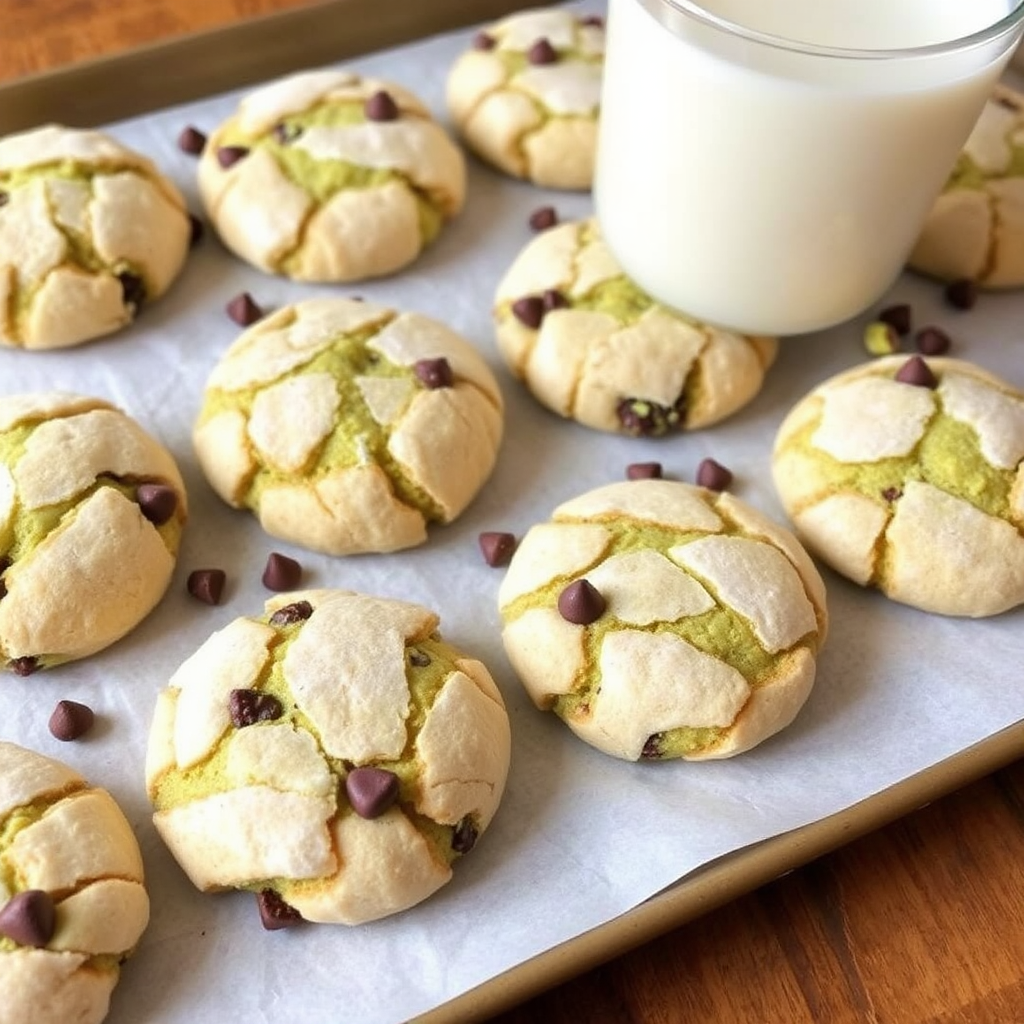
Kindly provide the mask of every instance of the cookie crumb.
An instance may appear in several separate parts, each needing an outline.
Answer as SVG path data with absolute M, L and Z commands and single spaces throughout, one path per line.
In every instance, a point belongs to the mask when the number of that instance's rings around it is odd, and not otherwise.
M 864 347 L 871 355 L 880 356 L 892 354 L 900 350 L 900 335 L 896 328 L 889 323 L 878 319 L 868 324 L 864 332 Z
M 56 705 L 48 721 L 49 732 L 57 739 L 66 742 L 78 739 L 91 729 L 94 723 L 95 717 L 93 710 L 87 705 L 69 700 L 59 700 Z
M 273 551 L 268 557 L 262 578 L 263 585 L 274 591 L 286 591 L 294 589 L 301 582 L 302 570 L 299 562 L 285 555 Z
M 714 491 L 725 491 L 732 483 L 733 475 L 730 470 L 712 458 L 705 458 L 699 465 L 696 472 L 696 481 L 698 485 Z
M 256 303 L 248 292 L 242 292 L 230 300 L 225 308 L 230 319 L 240 326 L 246 327 L 252 325 L 264 316 L 262 308 Z
M 508 564 L 516 547 L 516 541 L 514 535 L 508 532 L 486 531 L 479 534 L 478 543 L 485 562 L 492 567 L 500 567 Z
M 190 595 L 208 605 L 219 605 L 226 582 L 226 573 L 220 569 L 214 568 L 212 569 L 198 569 L 190 573 L 187 579 L 187 590 Z

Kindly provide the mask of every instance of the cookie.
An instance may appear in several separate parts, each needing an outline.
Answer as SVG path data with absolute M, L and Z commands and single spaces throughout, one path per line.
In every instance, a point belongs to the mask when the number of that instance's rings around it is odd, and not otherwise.
M 584 190 L 591 188 L 594 170 L 604 50 L 604 28 L 601 19 L 579 15 L 567 10 L 537 9 L 520 12 L 493 24 L 475 36 L 472 49 L 462 54 L 451 67 L 447 82 L 447 106 L 462 138 L 480 158 L 507 174 L 550 188 Z
M 179 669 L 159 696 L 150 734 L 146 770 L 157 832 L 199 890 L 248 889 L 256 893 L 266 927 L 306 921 L 354 925 L 391 915 L 421 902 L 450 880 L 454 863 L 472 848 L 493 817 L 503 793 L 510 756 L 509 722 L 502 698 L 486 668 L 440 638 L 437 615 L 414 604 L 334 589 L 275 596 L 261 618 L 239 618 L 212 636 Z
M 498 348 L 513 373 L 543 405 L 562 416 L 603 431 L 649 436 L 710 426 L 735 412 L 757 395 L 778 348 L 775 338 L 743 335 L 701 323 L 657 303 L 625 276 L 601 235 L 595 219 L 561 224 L 534 237 L 519 254 L 497 288 L 494 311 Z
M 339 298 L 312 299 L 281 309 L 246 330 L 227 351 L 208 379 L 203 405 L 192 435 L 199 461 L 212 487 L 230 506 L 251 509 L 267 533 L 331 555 L 392 551 L 424 542 L 428 522 L 449 522 L 463 510 L 489 475 L 497 455 L 504 420 L 501 394 L 485 361 L 467 341 L 443 325 L 416 313 L 402 313 L 366 302 Z
M 908 261 L 912 268 L 944 281 L 973 280 L 979 287 L 994 289 L 1024 286 L 1024 95 L 997 83 L 942 192 L 930 212 Z
M 0 344 L 29 349 L 52 349 L 72 346 L 116 331 L 133 321 L 143 303 L 158 298 L 167 290 L 184 265 L 192 230 L 183 196 L 150 160 L 96 131 L 49 125 L 0 139 Z
M 0 741 L 0 888 L 0 1018 L 1 1024 L 97 1024 L 106 1017 L 122 964 L 134 950 L 147 925 L 150 913 L 139 847 L 131 827 L 112 797 L 60 762 L 8 742 Z
M 537 708 L 554 711 L 577 736 L 605 753 L 628 760 L 725 758 L 746 751 L 791 723 L 812 690 L 818 652 L 826 637 L 828 618 L 823 582 L 809 557 L 790 532 L 731 495 L 679 482 L 648 478 L 605 485 L 558 506 L 548 522 L 533 526 L 520 542 L 498 591 L 504 646 L 513 667 Z
M 827 380 L 797 402 L 778 429 L 773 458 L 773 474 L 780 499 L 809 550 L 854 583 L 877 588 L 895 601 L 945 615 L 977 617 L 997 614 L 1024 602 L 1024 393 L 971 363 L 953 359 L 892 356 L 859 366 Z
M 125 413 L 101 399 L 54 392 L 0 396 L 0 656 L 6 668 L 22 675 L 89 655 L 119 640 L 153 609 L 169 585 L 187 512 L 186 492 L 173 456 Z
M 301 281 L 344 282 L 391 274 L 414 260 L 464 204 L 466 160 L 418 97 L 398 85 L 337 70 L 319 70 L 292 75 L 259 89 L 241 101 L 236 113 L 212 133 L 199 160 L 198 185 L 207 213 L 223 243 L 238 256 L 262 270 Z

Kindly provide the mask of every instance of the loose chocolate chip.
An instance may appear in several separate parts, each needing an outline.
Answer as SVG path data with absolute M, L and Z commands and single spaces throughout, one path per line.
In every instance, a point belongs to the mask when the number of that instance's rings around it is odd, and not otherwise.
M 540 326 L 545 312 L 543 300 L 540 296 L 527 296 L 513 302 L 511 307 L 513 315 L 526 327 L 536 330 Z
M 310 602 L 303 600 L 286 605 L 274 612 L 270 618 L 270 624 L 276 626 L 282 626 L 309 619 L 314 611 Z
M 643 462 L 629 464 L 626 468 L 626 475 L 628 480 L 633 480 L 661 478 L 663 474 L 663 468 L 660 462 Z
M 248 147 L 235 145 L 222 146 L 217 149 L 216 157 L 220 166 L 224 169 L 228 169 L 246 157 L 250 151 Z
M 937 388 L 939 382 L 923 358 L 914 355 L 901 366 L 895 377 L 897 381 L 905 384 L 933 389 Z
M 453 375 L 450 364 L 446 358 L 441 357 L 430 359 L 422 359 L 417 361 L 414 366 L 414 371 L 418 379 L 429 389 L 450 388 L 453 383 Z
M 251 689 L 239 688 L 230 690 L 228 704 L 232 723 L 238 728 L 248 727 L 258 722 L 275 720 L 281 717 L 283 709 L 280 701 L 271 694 Z
M 492 36 L 485 32 L 481 31 L 476 34 L 473 39 L 473 48 L 478 50 L 487 51 L 494 49 L 497 44 L 497 40 Z
M 541 38 L 532 44 L 527 51 L 527 59 L 531 65 L 546 65 L 554 63 L 558 61 L 558 53 L 549 41 L 545 38 Z
M 563 589 L 558 599 L 558 610 L 564 619 L 574 624 L 588 625 L 599 619 L 606 609 L 606 601 L 599 591 L 585 578 L 574 581 Z
M 864 333 L 864 347 L 870 354 L 878 356 L 889 355 L 900 350 L 900 336 L 897 330 L 889 323 L 879 320 L 869 323 L 866 327 Z
M 915 338 L 915 344 L 918 351 L 925 355 L 936 356 L 942 355 L 949 351 L 952 343 L 948 334 L 940 328 L 933 326 L 927 326 L 919 331 Z
M 289 904 L 272 889 L 263 889 L 257 895 L 257 903 L 262 925 L 267 930 L 279 930 L 295 926 L 303 921 L 301 913 Z
M 204 236 L 205 230 L 203 221 L 197 216 L 189 213 L 190 231 L 190 236 L 189 243 L 191 249 L 197 246 Z
M 380 90 L 369 97 L 364 104 L 364 111 L 366 118 L 372 121 L 383 122 L 392 121 L 398 119 L 400 115 L 399 108 L 392 96 L 386 90 Z
M 187 579 L 187 590 L 190 595 L 208 605 L 219 605 L 226 582 L 226 573 L 222 569 L 198 569 L 190 573 Z
M 895 501 L 902 496 L 903 492 L 899 487 L 891 486 L 882 490 L 882 495 L 885 500 L 890 503 Z
M 729 487 L 733 479 L 733 475 L 730 470 L 713 459 L 705 457 L 699 465 L 696 474 L 696 481 L 698 485 L 715 491 L 724 491 Z
M 546 313 L 558 309 L 569 307 L 569 302 L 561 292 L 555 289 L 548 289 L 543 292 L 542 299 L 543 307 Z
M 479 534 L 478 541 L 480 549 L 486 564 L 492 567 L 498 567 L 507 565 L 516 549 L 516 541 L 512 532 L 486 531 Z
M 252 325 L 264 316 L 264 312 L 248 292 L 242 292 L 228 302 L 225 309 L 229 318 L 237 324 L 244 327 Z
M 345 789 L 349 802 L 356 814 L 365 819 L 373 819 L 379 817 L 395 803 L 399 794 L 399 779 L 393 772 L 377 767 L 358 767 L 349 772 L 345 780 Z
M 556 211 L 553 206 L 544 206 L 537 209 L 530 215 L 528 223 L 531 228 L 535 231 L 541 231 L 546 230 L 554 226 L 558 223 L 558 219 Z
M 159 526 L 165 523 L 173 516 L 178 504 L 178 497 L 176 492 L 170 485 L 155 483 L 142 483 L 136 489 L 136 500 L 144 517 L 154 525 Z
M 93 726 L 95 717 L 92 709 L 88 706 L 78 702 L 67 700 L 59 700 L 56 705 L 49 719 L 48 726 L 50 733 L 57 739 L 63 741 L 72 741 L 82 736 Z
M 643 399 L 624 398 L 617 407 L 617 415 L 624 431 L 633 436 L 659 436 L 671 428 L 678 426 L 682 417 L 683 401 L 682 396 L 674 407 L 667 407 Z
M 122 272 L 116 275 L 122 286 L 123 303 L 134 316 L 146 299 L 146 289 L 142 278 L 135 274 L 128 272 Z
M 976 283 L 969 279 L 961 279 L 949 283 L 944 290 L 944 296 L 948 304 L 956 309 L 969 310 L 976 305 L 978 298 L 978 288 Z
M 26 677 L 38 670 L 39 666 L 37 658 L 33 656 L 24 656 L 11 659 L 8 664 L 11 670 L 17 675 L 22 677 Z
M 475 845 L 479 834 L 476 826 L 469 817 L 463 817 L 456 825 L 453 831 L 451 843 L 453 851 L 460 854 L 468 853 Z
M 274 591 L 285 591 L 294 589 L 300 583 L 302 571 L 300 563 L 294 559 L 273 551 L 268 557 L 262 578 L 263 585 Z
M 878 320 L 889 325 L 901 336 L 905 336 L 910 332 L 912 325 L 912 311 L 909 304 L 896 304 L 883 309 L 878 315 Z
M 205 147 L 207 140 L 207 136 L 201 131 L 193 126 L 189 125 L 184 128 L 179 134 L 177 142 L 178 146 L 182 151 L 191 155 L 200 155 Z
M 280 122 L 274 126 L 273 133 L 275 139 L 282 145 L 286 145 L 294 141 L 301 135 L 303 130 L 301 126 L 284 122 Z
M 408 653 L 409 661 L 412 666 L 417 667 L 428 667 L 431 663 L 431 659 L 427 653 L 417 648 L 411 648 Z
M 55 929 L 56 918 L 54 901 L 47 891 L 33 889 L 20 892 L 11 897 L 0 910 L 0 934 L 22 946 L 45 947 L 52 937 Z

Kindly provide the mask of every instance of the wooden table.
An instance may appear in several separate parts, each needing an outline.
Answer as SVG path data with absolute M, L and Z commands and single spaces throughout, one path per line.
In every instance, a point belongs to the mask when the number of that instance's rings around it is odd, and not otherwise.
M 624 1024 L 767 1022 L 774 1024 L 838 1024 L 849 1021 L 887 1024 L 1020 1024 L 1024 1021 L 1024 762 L 1019 762 L 644 946 L 494 1019 L 499 1024 Z M 299 0 L 0 0 L 0 81 L 180 34 L 226 24 L 257 14 L 302 5 Z M 1017 675 L 993 681 L 993 685 L 1024 685 L 1023 665 Z

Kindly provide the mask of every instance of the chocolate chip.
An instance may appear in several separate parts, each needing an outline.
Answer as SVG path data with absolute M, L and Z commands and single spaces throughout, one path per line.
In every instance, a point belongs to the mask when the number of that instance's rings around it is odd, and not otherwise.
M 541 38 L 532 44 L 527 51 L 527 59 L 531 65 L 546 65 L 554 63 L 558 61 L 558 53 L 549 41 L 545 38 Z
M 948 352 L 952 343 L 948 334 L 940 328 L 933 326 L 928 326 L 921 329 L 915 337 L 915 345 L 919 352 L 925 355 L 936 356 L 942 355 Z
M 516 300 L 511 307 L 512 313 L 524 326 L 536 330 L 540 326 L 545 312 L 543 298 L 536 296 L 528 296 Z
M 642 749 L 640 757 L 641 760 L 657 760 L 661 758 L 661 734 L 652 734 L 647 738 Z
M 252 325 L 264 316 L 264 312 L 247 291 L 237 295 L 228 302 L 225 309 L 229 318 L 237 324 L 244 327 Z
M 310 602 L 303 600 L 286 605 L 276 610 L 271 616 L 269 621 L 272 626 L 284 626 L 309 619 L 314 611 Z
M 365 819 L 377 818 L 390 808 L 399 796 L 399 778 L 393 772 L 377 767 L 358 767 L 349 772 L 345 780 L 345 789 L 349 802 L 356 814 Z
M 273 551 L 268 557 L 262 578 L 263 585 L 274 591 L 285 591 L 294 589 L 300 582 L 302 574 L 302 569 L 299 562 L 287 556 Z
M 951 306 L 961 310 L 969 310 L 976 305 L 978 298 L 978 285 L 971 279 L 961 279 L 949 283 L 944 290 L 945 301 Z
M 257 895 L 257 903 L 262 925 L 267 930 L 279 930 L 295 926 L 303 921 L 301 913 L 289 904 L 272 889 L 263 889 Z
M 144 483 L 137 486 L 135 494 L 136 500 L 144 517 L 154 525 L 159 526 L 165 523 L 173 516 L 178 505 L 178 497 L 176 491 L 170 485 L 155 483 Z
M 678 426 L 682 417 L 683 400 L 681 397 L 674 407 L 667 407 L 643 399 L 624 398 L 617 407 L 617 414 L 624 431 L 633 436 L 658 436 L 665 433 L 668 429 Z
M 88 706 L 78 702 L 67 700 L 59 700 L 56 705 L 49 719 L 48 726 L 50 733 L 57 739 L 63 741 L 72 741 L 82 736 L 93 726 L 95 717 L 92 709 Z
M 579 23 L 583 26 L 604 27 L 605 22 L 603 17 L 599 15 L 589 15 L 581 18 Z
M 699 465 L 696 474 L 696 481 L 698 485 L 715 491 L 725 491 L 733 481 L 733 475 L 731 471 L 712 458 L 704 458 Z
M 23 946 L 29 946 L 39 948 L 45 947 L 52 937 L 55 929 L 56 917 L 54 901 L 47 891 L 33 889 L 20 892 L 11 897 L 0 910 L 0 934 Z
M 482 51 L 488 51 L 494 49 L 497 44 L 497 40 L 492 36 L 485 32 L 481 31 L 476 34 L 473 39 L 473 48 Z
M 543 307 L 546 313 L 558 309 L 569 307 L 569 301 L 561 292 L 555 289 L 548 289 L 543 292 L 542 299 Z
M 420 359 L 414 365 L 414 371 L 418 379 L 429 389 L 450 388 L 453 383 L 453 376 L 450 364 L 446 358 L 440 357 L 431 359 Z
M 427 653 L 417 648 L 410 648 L 408 654 L 409 663 L 415 667 L 428 667 L 431 663 L 431 659 Z
M 557 213 L 553 206 L 544 206 L 537 209 L 530 215 L 528 223 L 531 228 L 535 231 L 541 231 L 546 230 L 556 225 L 558 221 Z
M 10 669 L 17 675 L 25 678 L 38 670 L 39 666 L 37 658 L 33 656 L 23 656 L 11 659 L 8 664 Z
M 279 122 L 274 126 L 273 131 L 274 138 L 282 145 L 286 145 L 291 143 L 301 136 L 303 130 L 301 126 L 284 122 Z
M 6 205 L 9 201 L 9 195 L 7 192 L 0 190 L 0 207 Z
M 468 816 L 463 818 L 458 822 L 453 831 L 451 843 L 453 851 L 460 854 L 468 853 L 475 845 L 479 835 L 478 828 Z
M 281 702 L 271 694 L 258 691 L 254 689 L 238 688 L 230 691 L 228 704 L 232 723 L 238 728 L 248 727 L 258 722 L 275 720 L 281 717 L 283 710 Z
M 486 531 L 479 534 L 478 541 L 480 549 L 486 564 L 492 567 L 500 567 L 508 564 L 516 547 L 516 541 L 514 535 L 508 532 Z
M 626 475 L 628 480 L 633 480 L 661 478 L 663 474 L 663 468 L 661 463 L 657 462 L 630 463 L 626 468 Z
M 400 114 L 399 108 L 392 96 L 386 90 L 380 90 L 369 97 L 364 104 L 364 112 L 367 119 L 372 121 L 381 122 L 393 121 L 399 118 Z
M 137 314 L 139 309 L 146 299 L 146 287 L 141 277 L 133 273 L 125 271 L 116 275 L 121 284 L 123 302 L 133 316 Z
M 910 332 L 912 325 L 912 311 L 909 304 L 896 304 L 883 309 L 878 315 L 878 320 L 889 325 L 901 336 L 905 336 Z
M 574 624 L 588 625 L 599 619 L 606 609 L 606 601 L 599 591 L 585 578 L 574 581 L 563 589 L 558 599 L 558 610 L 564 619 Z
M 904 363 L 896 374 L 895 379 L 899 382 L 910 385 L 934 389 L 938 387 L 938 381 L 926 362 L 919 356 L 913 356 Z
M 895 501 L 902 496 L 903 492 L 899 487 L 891 486 L 882 490 L 882 495 L 885 500 L 890 503 Z
M 187 579 L 187 590 L 190 595 L 208 605 L 216 605 L 220 602 L 226 582 L 226 573 L 222 569 L 198 569 L 190 573 Z
M 0 600 L 7 594 L 6 582 L 2 579 L 2 576 L 11 565 L 11 560 L 5 556 L 0 556 Z
M 178 146 L 182 151 L 191 155 L 197 155 L 201 154 L 207 142 L 207 136 L 201 131 L 193 126 L 189 125 L 184 128 L 179 134 L 177 142 Z
M 218 147 L 216 155 L 219 165 L 224 169 L 228 169 L 246 157 L 250 151 L 248 147 L 236 145 Z

